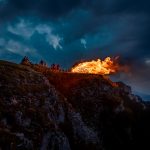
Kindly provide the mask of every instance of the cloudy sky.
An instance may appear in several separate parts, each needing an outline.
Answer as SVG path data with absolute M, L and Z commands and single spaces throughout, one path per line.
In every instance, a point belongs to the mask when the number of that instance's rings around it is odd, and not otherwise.
M 90 59 L 103 58 L 107 56 L 120 56 L 122 62 L 125 63 L 131 67 L 130 72 L 131 73 L 119 74 L 115 77 L 115 80 L 121 80 L 132 86 L 134 91 L 142 96 L 150 99 L 150 30 L 150 8 L 149 10 L 150 2 L 146 0 L 74 0 L 0 0 L 0 59 L 8 60 L 16 62 L 20 62 L 21 58 L 26 55 L 35 63 L 42 59 L 46 60 L 48 64 L 54 63 L 58 63 L 65 68 L 72 66 L 76 61 Z

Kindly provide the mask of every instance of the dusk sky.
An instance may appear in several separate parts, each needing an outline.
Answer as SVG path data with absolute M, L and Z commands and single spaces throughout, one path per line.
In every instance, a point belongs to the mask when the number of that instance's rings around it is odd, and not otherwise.
M 108 56 L 120 56 L 120 60 L 131 68 L 129 73 L 123 73 L 115 76 L 115 80 L 119 81 L 123 81 L 133 87 L 134 92 L 139 94 L 145 99 L 150 100 L 150 24 L 150 2 L 146 0 L 72 0 L 0 0 L 0 59 L 7 60 L 19 63 L 25 55 L 29 57 L 32 62 L 37 63 L 40 59 L 44 59 L 49 65 L 52 63 L 59 63 L 64 68 L 70 68 L 76 61 L 101 58 Z

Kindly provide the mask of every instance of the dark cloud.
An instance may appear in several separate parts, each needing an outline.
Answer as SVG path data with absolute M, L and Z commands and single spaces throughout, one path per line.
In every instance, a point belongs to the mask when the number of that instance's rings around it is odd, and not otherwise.
M 0 15 L 2 21 L 2 19 L 6 19 L 6 20 L 17 16 L 20 15 L 27 15 L 31 14 L 37 16 L 47 18 L 57 18 L 66 14 L 72 10 L 73 9 L 74 9 L 81 4 L 81 0 L 77 0 L 73 1 L 69 0 L 37 0 L 6 0 L 7 2 L 2 5 L 4 6 L 0 7 Z
M 86 0 L 37 0 L 2 0 L 6 2 L 4 4 L 4 2 L 0 4 L 0 12 L 1 20 L 4 19 L 15 17 L 19 15 L 27 15 L 32 13 L 34 15 L 40 16 L 45 18 L 45 19 L 50 17 L 53 18 L 57 18 L 62 16 L 77 8 L 84 9 L 90 11 L 96 15 L 100 16 L 102 15 L 118 13 L 137 13 L 141 12 L 148 13 L 150 12 L 149 8 L 149 4 L 150 4 L 147 0 L 137 0 L 136 2 L 132 0 L 120 0 L 122 1 L 114 0 L 94 0 L 90 1 Z
M 87 1 L 85 0 L 83 5 L 85 9 L 89 9 L 90 10 L 99 16 L 99 14 L 106 14 L 123 13 L 137 13 L 141 12 L 148 13 L 150 12 L 149 8 L 150 2 L 146 0 L 135 0 L 137 1 L 131 0 L 120 0 L 122 1 L 114 0 L 97 0 Z

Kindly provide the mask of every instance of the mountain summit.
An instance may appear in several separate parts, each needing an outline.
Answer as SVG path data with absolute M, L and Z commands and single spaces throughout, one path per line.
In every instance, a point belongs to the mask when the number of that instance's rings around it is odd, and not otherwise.
M 133 94 L 130 87 L 121 82 L 112 82 L 108 77 L 100 75 L 84 74 L 54 71 L 50 70 L 44 66 L 34 65 L 20 65 L 4 61 L 0 61 L 0 149 L 5 150 L 11 150 L 15 149 L 20 150 L 73 150 L 81 149 L 92 150 L 110 150 L 145 149 L 150 148 L 149 144 L 150 134 L 150 105 L 143 102 L 141 98 Z

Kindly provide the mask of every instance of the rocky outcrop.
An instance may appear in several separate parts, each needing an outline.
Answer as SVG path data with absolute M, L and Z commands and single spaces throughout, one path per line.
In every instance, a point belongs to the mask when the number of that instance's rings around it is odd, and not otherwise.
M 7 62 L 0 61 L 0 139 L 0 150 L 22 149 L 61 150 L 73 150 L 80 149 L 95 150 L 128 149 L 143 148 L 147 146 L 147 140 L 146 136 L 149 135 L 149 108 L 139 97 L 132 94 L 130 87 L 120 82 L 118 83 L 114 83 L 105 77 L 97 75 L 88 75 L 64 73 L 52 72 L 51 71 L 41 72 L 36 67 L 36 71 L 25 65 L 19 65 Z

